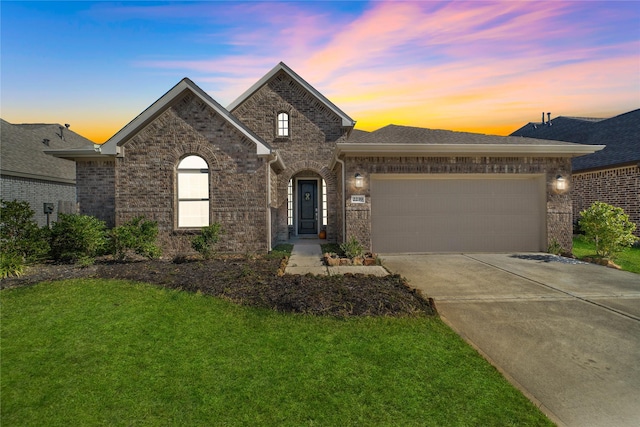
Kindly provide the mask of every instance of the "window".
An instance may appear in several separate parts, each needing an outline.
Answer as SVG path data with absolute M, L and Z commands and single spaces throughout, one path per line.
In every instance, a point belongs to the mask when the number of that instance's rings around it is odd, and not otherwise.
M 291 226 L 293 225 L 293 211 L 294 213 L 293 204 L 293 179 L 290 179 L 288 185 L 288 198 L 287 207 L 288 225 Z
M 327 188 L 326 183 L 324 179 L 322 179 L 322 225 L 325 226 L 327 225 L 328 208 L 327 199 Z
M 205 160 L 198 156 L 192 155 L 185 158 L 179 163 L 177 177 L 178 209 L 178 227 L 201 227 L 209 225 L 209 171 L 208 166 Z
M 282 112 L 278 114 L 277 125 L 277 136 L 280 137 L 288 137 L 289 135 L 289 116 L 286 112 Z

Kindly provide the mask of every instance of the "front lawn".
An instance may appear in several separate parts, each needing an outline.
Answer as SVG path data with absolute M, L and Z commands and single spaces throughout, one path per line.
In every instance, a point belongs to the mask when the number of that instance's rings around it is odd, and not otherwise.
M 94 279 L 77 279 L 2 290 L 0 295 L 1 323 L 1 425 L 65 426 L 74 425 L 186 425 L 327 426 L 372 425 L 432 426 L 474 425 L 552 425 L 529 401 L 443 323 L 434 316 L 336 318 L 280 313 L 265 309 L 238 306 L 218 298 L 125 281 Z
M 622 252 L 615 257 L 614 262 L 624 270 L 640 274 L 640 247 L 631 247 Z M 576 236 L 573 240 L 573 253 L 577 258 L 592 257 L 596 257 L 595 245 L 591 242 L 587 241 L 583 236 Z

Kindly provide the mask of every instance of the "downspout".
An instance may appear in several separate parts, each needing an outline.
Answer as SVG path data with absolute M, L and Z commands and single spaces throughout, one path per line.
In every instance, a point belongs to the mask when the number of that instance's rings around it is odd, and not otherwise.
M 346 202 L 345 173 L 346 175 L 345 169 L 345 165 L 344 161 L 340 159 L 336 156 L 335 161 L 341 164 L 342 178 L 342 209 L 343 207 L 342 216 L 342 243 L 346 242 Z
M 271 206 L 270 208 L 271 200 L 271 193 L 270 189 L 271 183 L 271 165 L 277 161 L 278 157 L 276 152 L 274 151 L 272 160 L 268 161 L 267 166 L 267 175 L 266 173 L 267 180 L 266 184 L 267 198 L 266 214 L 267 230 L 267 245 L 268 251 L 272 251 L 272 243 L 271 220 Z

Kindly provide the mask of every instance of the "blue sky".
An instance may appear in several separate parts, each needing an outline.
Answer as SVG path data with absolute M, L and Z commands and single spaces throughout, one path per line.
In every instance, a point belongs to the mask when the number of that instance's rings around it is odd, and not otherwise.
M 543 110 L 556 115 L 607 117 L 640 108 L 640 2 L 553 1 L 465 2 L 292 2 L 21 2 L 1 1 L 1 117 L 13 123 L 35 122 L 70 123 L 75 131 L 100 143 L 106 140 L 184 77 L 190 78 L 224 106 L 228 104 L 282 60 L 357 121 L 357 128 L 372 130 L 389 123 L 507 135 L 525 122 L 538 120 Z

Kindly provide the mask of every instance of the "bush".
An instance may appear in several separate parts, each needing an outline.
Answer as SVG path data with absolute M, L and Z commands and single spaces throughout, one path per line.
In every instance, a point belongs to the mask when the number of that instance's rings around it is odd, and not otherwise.
M 605 258 L 609 258 L 614 256 L 625 248 L 630 246 L 639 239 L 632 234 L 636 230 L 636 226 L 624 212 L 622 208 L 612 206 L 608 204 L 600 202 L 594 202 L 589 208 L 581 212 L 579 223 L 580 227 L 585 234 L 586 239 L 594 242 L 597 255 Z
M 160 257 L 161 250 L 157 245 L 158 227 L 157 222 L 147 220 L 142 216 L 135 218 L 128 222 L 111 230 L 109 234 L 110 240 L 110 250 L 116 259 L 122 260 L 126 258 L 130 251 L 137 254 L 151 259 Z
M 36 261 L 46 257 L 49 251 L 48 234 L 48 228 L 40 229 L 37 224 L 33 219 L 34 213 L 30 206 L 27 202 L 11 201 L 0 200 L 0 242 L 2 253 L 10 253 L 20 257 L 24 261 L 28 262 L 32 261 Z
M 347 242 L 340 244 L 340 248 L 348 258 L 360 258 L 364 256 L 364 247 L 359 243 L 355 237 L 351 236 Z
M 0 280 L 12 276 L 21 276 L 23 272 L 24 268 L 24 262 L 22 257 L 14 253 L 8 252 L 0 252 Z
M 106 248 L 106 226 L 104 222 L 94 217 L 85 215 L 64 214 L 60 214 L 58 221 L 54 222 L 51 231 L 51 250 L 53 258 L 58 261 L 69 262 L 75 262 L 82 261 L 82 265 L 88 265 L 94 262 L 96 256 L 103 254 Z
M 205 259 L 210 259 L 215 253 L 215 246 L 219 240 L 220 236 L 223 232 L 221 224 L 217 222 L 206 227 L 203 227 L 200 235 L 194 237 L 191 241 L 192 248 L 196 251 Z

